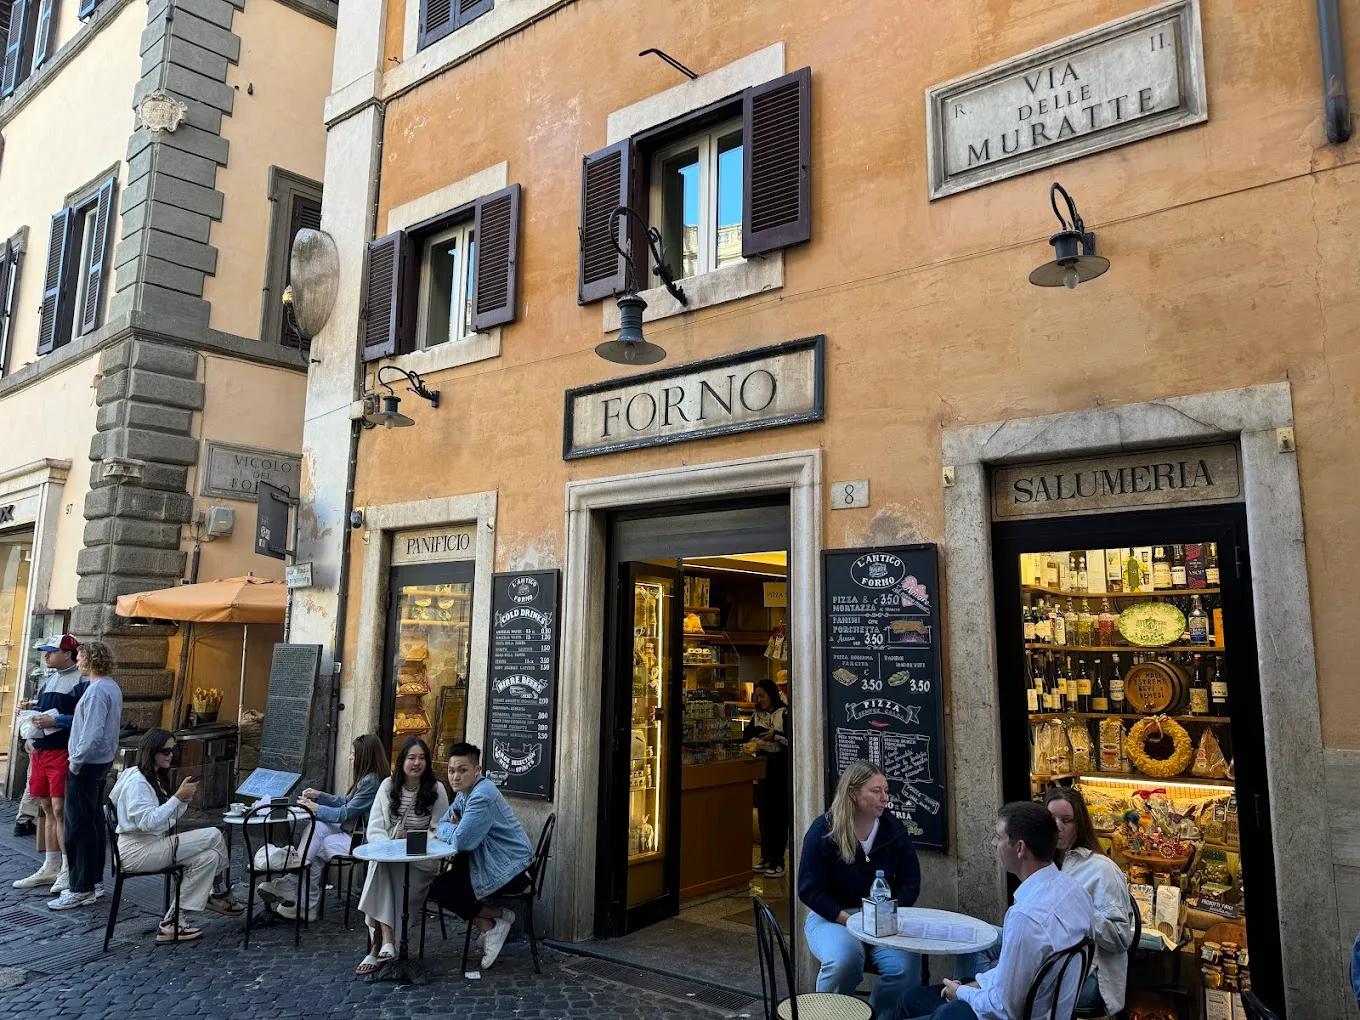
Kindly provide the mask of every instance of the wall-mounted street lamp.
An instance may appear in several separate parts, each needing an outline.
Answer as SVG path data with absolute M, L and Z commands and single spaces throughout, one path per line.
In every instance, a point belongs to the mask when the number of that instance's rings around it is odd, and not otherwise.
M 409 427 L 415 424 L 414 420 L 400 412 L 399 407 L 401 398 L 397 397 L 391 385 L 382 378 L 384 372 L 394 372 L 407 379 L 409 391 L 430 402 L 432 408 L 438 408 L 440 391 L 428 389 L 418 374 L 392 365 L 383 365 L 378 370 L 376 382 L 387 389 L 387 394 L 364 393 L 363 400 L 365 405 L 364 428 L 371 428 L 381 425 L 387 428 Z
M 1110 266 L 1109 260 L 1096 254 L 1096 240 L 1094 232 L 1088 232 L 1073 200 L 1061 184 L 1054 182 L 1050 190 L 1050 199 L 1053 210 L 1063 229 L 1051 237 L 1049 242 L 1055 250 L 1055 258 L 1033 270 L 1028 279 L 1034 285 L 1048 287 L 1062 286 L 1070 289 L 1104 274 Z M 1057 204 L 1059 194 L 1064 199 L 1069 217 L 1064 217 Z
M 643 313 L 648 304 L 637 292 L 634 263 L 630 253 L 618 241 L 618 222 L 621 215 L 632 216 L 643 228 L 656 274 L 672 297 L 683 306 L 688 306 L 687 296 L 675 282 L 673 273 L 663 258 L 660 231 L 648 224 L 640 214 L 625 205 L 618 205 L 610 214 L 608 228 L 611 242 L 624 261 L 624 289 L 617 299 L 621 327 L 616 338 L 597 345 L 595 352 L 609 362 L 630 365 L 649 365 L 662 361 L 666 355 L 664 348 L 647 341 L 643 334 Z

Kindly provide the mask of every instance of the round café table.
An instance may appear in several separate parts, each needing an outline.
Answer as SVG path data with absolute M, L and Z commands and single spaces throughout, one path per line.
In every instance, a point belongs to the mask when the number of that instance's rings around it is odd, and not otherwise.
M 846 928 L 852 936 L 863 943 L 927 955 L 958 955 L 976 952 L 989 948 L 998 940 L 999 934 L 993 925 L 965 914 L 931 908 L 899 907 L 897 913 L 897 927 L 900 932 L 904 924 L 921 926 L 921 934 L 876 936 L 864 931 L 861 912 L 855 912 L 846 920 Z
M 369 981 L 388 981 L 424 984 L 426 980 L 422 963 L 409 958 L 408 943 L 410 867 L 413 862 L 439 860 L 455 855 L 454 847 L 431 836 L 427 842 L 427 851 L 422 854 L 408 854 L 406 838 L 365 842 L 353 850 L 353 856 L 371 863 L 404 864 L 401 935 L 398 956 L 384 964 L 370 976 Z
M 231 887 L 231 860 L 235 829 L 244 827 L 246 818 L 250 818 L 249 824 L 253 826 L 263 825 L 267 826 L 287 825 L 291 834 L 294 826 L 311 818 L 311 814 L 303 808 L 292 806 L 278 808 L 278 817 L 250 815 L 249 811 L 242 813 L 233 813 L 229 810 L 222 815 L 221 823 L 224 827 L 228 854 L 228 859 L 224 877 L 228 887 Z M 268 830 L 266 830 L 266 841 L 268 841 Z

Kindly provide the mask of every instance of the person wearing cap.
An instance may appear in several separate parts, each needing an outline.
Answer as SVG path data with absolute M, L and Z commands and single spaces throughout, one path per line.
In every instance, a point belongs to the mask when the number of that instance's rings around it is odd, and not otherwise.
M 33 737 L 27 791 L 37 800 L 45 830 L 45 859 L 38 871 L 13 883 L 16 889 L 40 889 L 58 895 L 69 888 L 69 874 L 65 855 L 64 822 L 69 736 L 76 707 L 88 686 L 75 663 L 80 644 L 72 634 L 65 634 L 43 640 L 37 647 L 44 655 L 45 664 L 55 672 L 43 683 L 36 701 L 20 706 L 22 710 L 37 710 L 27 715 L 25 721 L 41 735 Z

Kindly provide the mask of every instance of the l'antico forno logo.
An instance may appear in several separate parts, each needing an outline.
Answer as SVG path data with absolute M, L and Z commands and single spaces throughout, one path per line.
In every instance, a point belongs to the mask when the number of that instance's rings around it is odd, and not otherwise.
M 906 576 L 906 565 L 900 558 L 890 553 L 877 552 L 863 555 L 854 561 L 850 568 L 850 576 L 857 585 L 870 590 L 883 590 L 897 587 Z
M 508 595 L 513 603 L 521 605 L 533 602 L 538 596 L 540 585 L 537 579 L 531 576 L 520 576 L 511 580 L 508 587 Z

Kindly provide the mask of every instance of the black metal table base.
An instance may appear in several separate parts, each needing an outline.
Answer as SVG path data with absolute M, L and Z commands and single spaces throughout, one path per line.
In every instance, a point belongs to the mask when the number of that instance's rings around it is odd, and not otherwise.
M 369 977 L 369 983 L 385 982 L 404 983 L 423 985 L 428 981 L 424 966 L 419 960 L 399 957 L 385 963 Z

